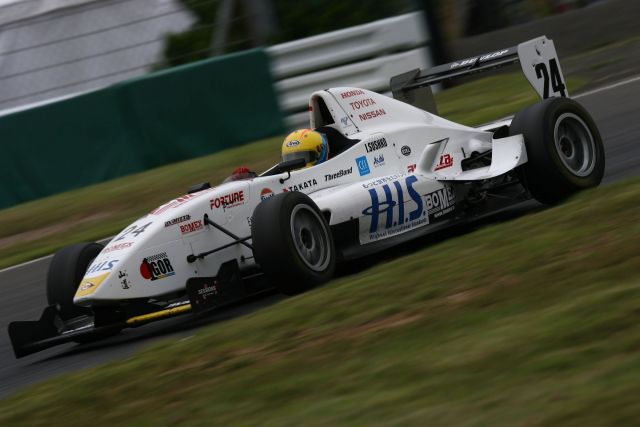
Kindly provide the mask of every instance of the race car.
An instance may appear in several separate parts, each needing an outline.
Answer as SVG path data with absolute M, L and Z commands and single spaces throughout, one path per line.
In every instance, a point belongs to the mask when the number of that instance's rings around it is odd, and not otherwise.
M 486 215 L 532 198 L 545 204 L 556 204 L 578 191 L 599 185 L 604 171 L 604 150 L 599 130 L 587 111 L 569 96 L 552 40 L 542 37 L 512 47 L 424 70 L 413 70 L 390 79 L 393 98 L 360 88 L 340 87 L 313 92 L 309 100 L 310 129 L 321 129 L 330 144 L 348 147 L 321 164 L 308 168 L 304 159 L 285 160 L 259 175 L 247 174 L 214 187 L 206 183 L 192 187 L 187 194 L 163 204 L 121 231 L 108 244 L 82 243 L 63 248 L 52 259 L 46 285 L 48 304 L 39 321 L 16 321 L 8 326 L 16 358 L 65 342 L 85 342 L 110 336 L 126 328 L 188 312 L 203 313 L 272 288 L 291 295 L 331 280 L 337 263 L 361 257 L 424 235 Z M 517 62 L 542 100 L 509 118 L 479 127 L 468 127 L 437 116 L 430 86 L 448 79 Z

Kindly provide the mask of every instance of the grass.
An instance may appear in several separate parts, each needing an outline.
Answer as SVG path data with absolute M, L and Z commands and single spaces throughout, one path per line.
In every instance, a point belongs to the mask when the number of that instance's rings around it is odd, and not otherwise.
M 573 426 L 636 425 L 640 412 L 637 397 L 640 392 L 640 224 L 640 178 L 581 193 L 566 204 L 426 247 L 399 258 L 381 259 L 374 267 L 254 313 L 198 330 L 190 340 L 161 342 L 121 361 L 50 380 L 0 401 L 0 425 L 59 426 L 108 425 L 154 426 L 185 425 L 332 425 L 535 426 L 550 425 Z
M 275 137 L 211 155 L 166 166 L 12 207 L 0 211 L 0 269 L 8 266 L 49 254 L 62 247 L 75 242 L 97 240 L 117 233 L 129 223 L 170 199 L 184 194 L 189 186 L 195 183 L 209 181 L 215 184 L 227 177 L 235 166 L 246 165 L 257 171 L 264 170 L 278 161 L 281 137 Z M 519 72 L 485 78 L 436 94 L 441 116 L 469 125 L 478 124 L 507 115 L 535 101 L 537 96 Z M 572 90 L 584 83 L 583 79 L 570 79 L 569 84 Z

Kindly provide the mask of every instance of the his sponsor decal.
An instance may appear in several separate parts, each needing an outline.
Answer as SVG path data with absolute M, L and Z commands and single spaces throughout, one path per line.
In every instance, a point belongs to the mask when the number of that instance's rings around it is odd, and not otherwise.
M 178 217 L 165 222 L 164 226 L 167 227 L 188 221 L 192 218 L 191 217 L 190 215 L 183 215 L 185 216 Z
M 425 195 L 425 207 L 430 217 L 436 219 L 441 217 L 451 212 L 455 209 L 455 196 L 451 187 L 447 187 Z
M 381 154 L 377 156 L 374 155 L 373 160 L 373 164 L 374 168 L 380 167 L 384 165 L 385 165 L 385 160 L 383 154 Z
M 349 102 L 349 104 L 354 111 L 357 110 L 375 105 L 376 105 L 376 102 L 371 98 L 365 98 L 365 99 L 353 101 L 354 102 Z
M 97 262 L 93 262 L 87 270 L 85 274 L 87 275 L 100 272 L 111 271 L 113 267 L 118 261 L 117 259 L 113 260 L 108 260 Z
M 362 156 L 355 159 L 358 169 L 360 176 L 362 176 L 366 175 L 370 173 L 370 170 L 366 156 Z
M 468 66 L 473 64 L 477 61 L 483 61 L 497 58 L 503 55 L 508 52 L 508 48 L 504 50 L 498 51 L 491 53 L 478 57 L 474 57 L 466 59 L 460 62 L 454 62 L 450 65 L 450 69 L 459 68 L 464 66 Z
M 424 208 L 424 202 L 421 196 L 413 186 L 417 179 L 414 174 L 403 179 L 396 180 L 382 185 L 382 194 L 379 193 L 377 188 L 368 188 L 372 204 L 361 212 L 364 216 L 360 223 L 360 238 L 363 243 L 381 239 L 405 232 L 413 228 L 426 225 L 430 222 L 427 212 Z M 384 223 L 380 220 L 384 215 Z
M 373 119 L 379 116 L 385 115 L 387 114 L 385 110 L 383 109 L 377 109 L 375 110 L 369 111 L 358 115 L 360 120 L 363 121 Z
M 186 203 L 191 200 L 197 197 L 208 190 L 207 190 L 182 196 L 163 205 L 158 208 L 150 213 L 152 215 L 158 215 L 166 211 L 166 210 L 171 209 Z
M 201 230 L 204 228 L 202 220 L 197 220 L 186 224 L 180 225 L 180 230 L 182 235 L 188 234 L 194 232 Z
M 273 196 L 274 194 L 272 190 L 268 188 L 265 188 L 261 190 L 260 197 L 263 201 Z
M 88 278 L 83 278 L 76 292 L 75 297 L 81 297 L 86 296 L 94 293 L 102 282 L 103 282 L 110 273 L 109 272 L 94 277 Z
M 215 281 L 211 285 L 207 283 L 204 284 L 202 288 L 198 289 L 198 292 L 197 290 L 199 296 L 206 300 L 208 297 L 217 295 L 218 293 L 217 282 Z
M 249 227 L 251 228 L 252 226 L 252 217 L 247 217 L 247 222 Z
M 403 154 L 405 156 L 410 156 L 411 154 L 411 149 L 409 146 L 405 145 L 401 147 L 401 154 Z
M 285 189 L 282 190 L 284 191 L 300 191 L 311 188 L 317 185 L 318 184 L 316 178 L 305 181 L 292 185 Z
M 325 181 L 331 181 L 342 177 L 348 175 L 352 174 L 352 167 L 351 167 L 347 169 L 342 169 L 334 173 L 324 175 L 325 179 Z
M 300 141 L 298 140 L 291 140 L 285 145 L 288 147 L 294 147 L 299 145 L 300 143 Z
M 362 90 L 356 89 L 358 90 L 352 90 L 344 92 L 343 91 L 340 95 L 342 99 L 346 99 L 352 97 L 361 95 L 365 95 L 365 92 Z
M 408 173 L 412 173 L 415 172 L 416 166 L 416 164 L 410 164 L 412 165 L 408 165 L 407 168 Z
M 348 124 L 349 120 L 347 116 L 345 116 L 340 119 L 341 122 L 344 127 L 348 126 Z
M 107 253 L 116 251 L 128 248 L 132 246 L 134 242 L 123 242 L 106 247 L 103 251 L 103 253 Z
M 369 142 L 364 144 L 367 153 L 370 153 L 377 150 L 387 147 L 387 142 L 385 138 L 382 138 L 377 140 Z
M 244 192 L 245 191 L 241 190 L 236 192 L 230 193 L 210 200 L 210 209 L 217 209 L 221 207 L 224 209 L 233 207 L 238 206 L 244 204 Z
M 165 251 L 161 253 L 143 259 L 140 266 L 140 274 L 144 279 L 153 281 L 163 279 L 175 275 L 174 269 Z
M 120 282 L 123 290 L 130 289 L 131 288 L 128 274 L 126 270 L 121 270 L 119 271 L 118 272 L 118 279 L 120 279 Z
M 371 205 L 362 211 L 363 217 L 360 223 L 360 239 L 362 243 L 370 242 L 403 233 L 417 227 L 428 225 L 431 221 L 441 217 L 455 209 L 455 199 L 453 191 L 449 186 L 422 196 L 413 186 L 418 180 L 414 174 L 403 178 L 384 183 L 381 187 L 381 192 L 376 188 L 368 188 L 368 192 L 371 199 Z
M 442 169 L 450 167 L 453 165 L 453 157 L 449 154 L 443 154 L 445 155 L 441 155 L 439 161 L 438 165 L 436 165 L 435 169 L 436 171 Z

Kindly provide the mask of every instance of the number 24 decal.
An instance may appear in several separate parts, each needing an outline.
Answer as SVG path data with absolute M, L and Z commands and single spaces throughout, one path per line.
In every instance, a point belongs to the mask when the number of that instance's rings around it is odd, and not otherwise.
M 132 234 L 136 237 L 140 234 L 144 232 L 147 227 L 153 223 L 151 222 L 148 223 L 140 227 L 136 227 L 135 225 L 128 228 L 123 231 L 118 238 L 114 239 L 114 241 L 116 241 L 124 239 L 128 234 Z
M 549 88 L 550 84 L 554 93 L 559 92 L 562 97 L 566 97 L 566 87 L 562 79 L 556 59 L 552 58 L 549 62 L 549 71 L 547 68 L 546 64 L 542 62 L 537 64 L 535 68 L 537 79 L 544 78 L 544 85 L 543 98 L 546 99 L 549 97 Z

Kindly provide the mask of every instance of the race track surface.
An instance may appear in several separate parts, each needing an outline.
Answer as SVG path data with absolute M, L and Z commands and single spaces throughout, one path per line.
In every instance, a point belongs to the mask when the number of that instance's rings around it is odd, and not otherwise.
M 98 343 L 83 345 L 69 343 L 17 360 L 14 357 L 6 330 L 9 322 L 15 320 L 37 320 L 46 303 L 44 285 L 49 257 L 0 272 L 0 398 L 26 385 L 41 381 L 56 375 L 126 357 L 142 346 L 159 339 L 188 339 L 198 327 L 242 315 L 272 304 L 285 298 L 279 295 L 270 295 L 223 311 L 194 323 L 188 316 L 170 319 L 136 329 L 128 329 L 118 336 Z M 605 183 L 640 174 L 640 109 L 637 101 L 640 97 L 640 77 L 619 85 L 601 88 L 597 91 L 576 97 L 590 112 L 599 126 L 605 143 L 606 159 Z

